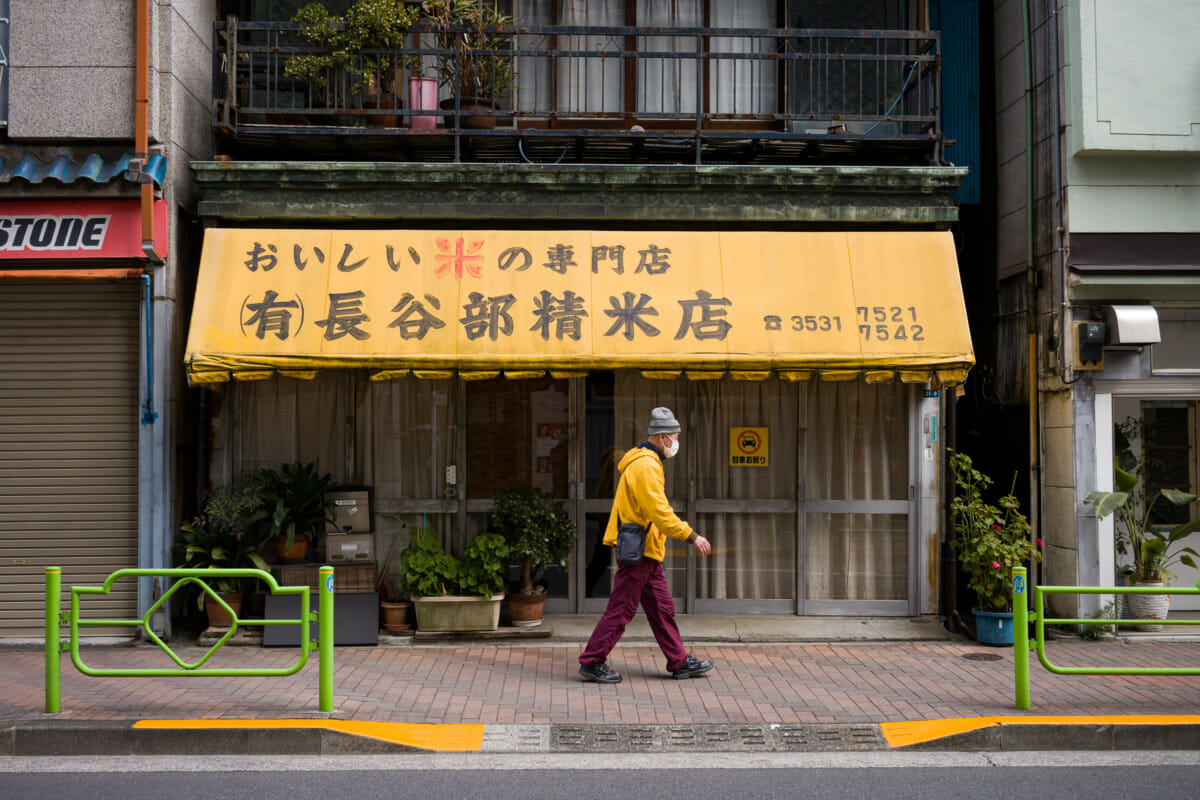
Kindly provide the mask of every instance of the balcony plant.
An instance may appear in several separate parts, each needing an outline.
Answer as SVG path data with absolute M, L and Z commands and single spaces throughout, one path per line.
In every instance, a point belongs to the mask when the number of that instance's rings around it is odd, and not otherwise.
M 296 462 L 277 469 L 264 468 L 261 472 L 263 502 L 269 521 L 269 534 L 275 544 L 277 557 L 281 560 L 296 560 L 304 558 L 310 546 L 315 549 L 326 528 L 326 523 L 335 521 L 331 512 L 333 505 L 324 495 L 338 488 L 329 473 L 319 476 L 312 462 L 304 465 Z
M 499 609 L 507 566 L 508 548 L 500 535 L 486 533 L 480 534 L 467 543 L 461 560 L 446 552 L 435 534 L 428 531 L 417 531 L 399 558 L 399 590 L 411 594 L 416 611 L 418 628 L 426 631 L 493 630 L 498 626 Z
M 545 567 L 556 564 L 566 569 L 579 532 L 562 502 L 546 496 L 533 488 L 519 487 L 497 491 L 494 496 L 495 506 L 489 522 L 489 530 L 502 536 L 512 555 L 520 559 L 521 568 L 520 577 L 508 595 L 509 608 L 515 625 L 537 625 L 541 622 L 546 590 L 537 583 Z
M 514 19 L 483 0 L 427 0 L 422 5 L 422 12 L 433 28 L 437 48 L 442 51 L 437 62 L 439 84 L 449 89 L 451 97 L 441 102 L 441 108 L 461 112 L 496 109 L 510 95 L 517 84 L 514 57 L 496 51 L 512 50 L 512 34 L 485 29 L 514 24 Z M 461 122 L 464 127 L 495 128 L 496 117 L 489 114 L 463 114 Z
M 955 495 L 951 502 L 952 522 L 955 532 L 954 545 L 962 571 L 968 576 L 968 587 L 976 593 L 979 605 L 974 609 L 977 637 L 982 644 L 1012 645 L 1012 568 L 1029 562 L 1041 560 L 1040 540 L 1034 545 L 1028 520 L 1019 510 L 1019 502 L 1011 491 L 1000 499 L 997 506 L 986 502 L 983 493 L 994 481 L 974 467 L 971 458 L 965 454 L 951 451 L 950 466 L 957 486 Z
M 394 52 L 404 47 L 406 35 L 419 16 L 418 7 L 403 0 L 357 0 L 343 16 L 332 14 L 321 2 L 312 2 L 299 9 L 291 20 L 305 26 L 298 32 L 300 39 L 313 46 L 315 52 L 290 56 L 285 63 L 284 72 L 307 81 L 315 96 L 321 96 L 327 106 L 349 105 L 339 101 L 339 91 L 345 89 L 364 96 L 364 105 L 377 108 L 399 108 L 399 76 L 407 61 L 405 57 Z M 347 80 L 347 86 L 341 86 L 343 75 Z
M 1197 495 L 1173 489 L 1160 489 L 1156 495 L 1147 498 L 1139 477 L 1114 465 L 1115 492 L 1093 491 L 1083 500 L 1084 504 L 1093 506 L 1098 520 L 1115 513 L 1116 548 L 1119 555 L 1129 559 L 1132 567 L 1131 584 L 1135 586 L 1165 586 L 1174 575 L 1169 569 L 1179 562 L 1194 569 L 1200 556 L 1194 548 L 1183 545 L 1182 540 L 1200 528 L 1200 517 L 1168 528 L 1156 526 L 1153 521 L 1156 503 L 1161 499 L 1181 508 L 1197 501 Z M 1169 607 L 1169 595 L 1139 595 L 1129 594 L 1127 600 L 1131 616 L 1140 619 L 1166 619 Z M 1136 626 L 1144 630 L 1158 630 L 1160 625 Z

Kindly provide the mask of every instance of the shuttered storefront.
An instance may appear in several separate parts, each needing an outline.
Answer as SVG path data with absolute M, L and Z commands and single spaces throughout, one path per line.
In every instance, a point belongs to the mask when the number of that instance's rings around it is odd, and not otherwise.
M 138 424 L 139 282 L 126 280 L 112 282 L 0 281 L 0 637 L 41 637 L 44 623 L 44 573 L 47 565 L 62 566 L 64 585 L 99 585 L 114 569 L 137 566 L 138 518 Z M 136 582 L 126 581 L 116 585 L 110 597 L 88 598 L 84 616 L 95 618 L 131 618 L 136 615 Z

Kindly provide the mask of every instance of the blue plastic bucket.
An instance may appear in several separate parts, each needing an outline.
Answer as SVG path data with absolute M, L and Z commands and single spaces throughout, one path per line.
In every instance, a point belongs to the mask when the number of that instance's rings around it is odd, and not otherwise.
M 1013 614 L 1009 612 L 998 612 L 984 611 L 977 608 L 972 610 L 975 620 L 976 633 L 977 641 L 981 644 L 992 646 L 1012 646 L 1014 641 L 1013 626 Z

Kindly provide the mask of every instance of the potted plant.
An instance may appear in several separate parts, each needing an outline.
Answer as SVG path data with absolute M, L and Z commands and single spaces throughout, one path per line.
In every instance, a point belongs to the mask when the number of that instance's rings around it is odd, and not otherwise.
M 182 526 L 176 544 L 177 556 L 176 563 L 182 567 L 197 569 L 235 568 L 255 568 L 267 571 L 270 567 L 258 552 L 260 542 L 255 534 L 256 523 L 265 518 L 257 481 L 253 475 L 241 476 L 230 485 L 218 487 L 206 498 L 203 513 Z M 238 579 L 220 578 L 206 582 L 236 614 L 242 610 L 242 588 Z M 197 607 L 208 615 L 210 626 L 228 626 L 232 620 L 225 608 L 217 603 L 207 603 L 208 592 L 197 589 Z
M 454 119 L 461 118 L 462 128 L 495 128 L 496 117 L 489 113 L 465 113 L 494 110 L 511 94 L 516 84 L 514 57 L 498 51 L 512 50 L 512 33 L 486 29 L 514 24 L 514 19 L 483 0 L 426 0 L 421 9 L 434 30 L 436 46 L 441 51 L 437 63 L 439 84 L 449 89 L 451 96 L 441 102 L 442 109 L 455 111 Z
M 290 56 L 285 64 L 285 74 L 305 78 L 314 89 L 327 94 L 330 82 L 338 82 L 344 74 L 349 80 L 349 93 L 362 95 L 364 108 L 400 108 L 399 79 L 407 59 L 394 52 L 404 47 L 406 35 L 419 15 L 418 7 L 403 0 L 357 0 L 343 16 L 333 14 L 320 2 L 309 3 L 298 10 L 291 20 L 305 25 L 298 33 L 301 39 L 318 48 L 318 52 Z M 368 123 L 399 126 L 399 115 L 371 115 Z
M 1181 540 L 1200 528 L 1200 517 L 1168 528 L 1160 528 L 1153 523 L 1155 506 L 1161 498 L 1176 506 L 1184 506 L 1197 501 L 1197 495 L 1173 489 L 1162 489 L 1147 501 L 1144 490 L 1139 489 L 1140 477 L 1123 470 L 1114 463 L 1115 492 L 1092 491 L 1084 500 L 1084 504 L 1093 506 L 1098 520 L 1116 513 L 1116 546 L 1118 553 L 1132 561 L 1132 572 L 1129 577 L 1130 585 L 1144 587 L 1164 587 L 1173 575 L 1169 568 L 1179 562 L 1195 569 L 1200 554 L 1194 549 L 1183 545 Z M 1169 608 L 1169 595 L 1130 594 L 1126 597 L 1131 617 L 1138 619 L 1166 619 Z M 1160 630 L 1162 625 L 1149 624 L 1136 627 L 1142 630 Z
M 424 631 L 494 630 L 498 627 L 499 611 L 507 562 L 508 549 L 501 536 L 485 533 L 477 535 L 465 546 L 462 561 L 445 551 L 434 533 L 418 530 L 399 558 L 399 590 L 411 594 L 416 612 L 418 629 Z
M 312 462 L 303 466 L 297 462 L 277 470 L 265 468 L 261 472 L 264 507 L 270 521 L 270 536 L 275 544 L 278 560 L 298 560 L 304 558 L 310 546 L 315 548 L 320 537 L 325 531 L 326 523 L 334 520 L 331 510 L 333 505 L 324 495 L 337 487 L 329 474 L 318 475 Z
M 514 626 L 532 626 L 541 624 L 546 591 L 538 582 L 545 567 L 554 563 L 566 569 L 577 538 L 577 526 L 571 519 L 564 504 L 528 487 L 499 490 L 494 496 L 495 506 L 489 522 L 489 530 L 502 536 L 512 555 L 520 559 L 521 568 L 520 577 L 506 596 Z
M 1019 510 L 1019 502 L 1011 491 L 998 501 L 999 508 L 984 501 L 983 492 L 993 481 L 975 468 L 969 456 L 951 450 L 950 465 L 957 487 L 951 503 L 952 521 L 955 532 L 954 546 L 958 554 L 959 564 L 968 577 L 968 586 L 976 593 L 979 605 L 972 610 L 976 620 L 976 635 L 979 643 L 1000 646 L 1013 644 L 1012 613 L 1012 568 L 1029 562 L 1041 560 L 1040 541 L 1031 541 L 1031 529 L 1027 519 Z

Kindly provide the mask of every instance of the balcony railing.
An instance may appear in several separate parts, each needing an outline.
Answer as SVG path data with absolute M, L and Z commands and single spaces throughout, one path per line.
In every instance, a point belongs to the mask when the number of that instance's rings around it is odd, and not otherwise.
M 361 51 L 335 64 L 300 70 L 295 57 L 334 55 L 302 40 L 298 23 L 242 22 L 233 17 L 214 25 L 214 126 L 227 153 L 286 149 L 294 156 L 432 161 L 766 163 L 924 164 L 941 162 L 939 33 L 890 30 L 657 28 L 543 26 L 485 28 L 503 45 L 473 53 L 489 70 L 512 71 L 511 89 L 474 91 L 486 104 L 452 96 L 450 76 L 464 67 L 462 52 L 438 47 L 432 30 L 416 26 L 402 48 Z M 443 84 L 435 88 L 409 79 L 440 76 Z

